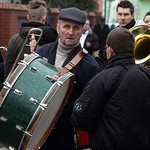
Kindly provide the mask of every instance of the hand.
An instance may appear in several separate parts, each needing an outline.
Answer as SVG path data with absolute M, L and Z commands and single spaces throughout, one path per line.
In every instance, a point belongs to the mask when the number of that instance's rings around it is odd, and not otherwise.
M 35 38 L 34 34 L 31 35 L 31 40 L 29 44 L 30 44 L 30 48 L 31 52 L 35 51 L 36 46 L 37 42 Z
M 86 42 L 86 46 L 89 47 L 91 46 L 91 43 L 90 42 Z

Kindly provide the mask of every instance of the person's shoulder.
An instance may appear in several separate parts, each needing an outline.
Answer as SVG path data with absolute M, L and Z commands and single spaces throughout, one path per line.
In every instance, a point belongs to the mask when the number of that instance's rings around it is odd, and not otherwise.
M 93 58 L 94 57 L 89 54 L 86 54 L 84 58 L 85 62 L 86 62 L 87 66 L 94 66 L 99 68 L 99 63 L 98 65 L 97 61 Z
M 47 43 L 49 44 L 45 44 L 39 47 L 36 51 L 39 50 L 44 50 L 45 48 L 45 50 L 51 47 L 52 43 Z

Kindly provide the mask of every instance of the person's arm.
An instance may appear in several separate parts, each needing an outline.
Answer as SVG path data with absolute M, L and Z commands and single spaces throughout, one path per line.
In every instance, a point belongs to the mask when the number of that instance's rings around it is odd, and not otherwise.
M 84 90 L 82 94 L 76 101 L 74 105 L 73 113 L 72 113 L 71 117 L 71 121 L 73 125 L 76 129 L 83 130 L 91 131 L 96 129 L 99 123 L 99 121 L 102 109 L 103 109 L 104 101 L 104 99 L 102 91 L 103 91 L 102 88 L 103 87 L 102 83 L 99 82 L 98 77 L 95 77 L 88 83 Z

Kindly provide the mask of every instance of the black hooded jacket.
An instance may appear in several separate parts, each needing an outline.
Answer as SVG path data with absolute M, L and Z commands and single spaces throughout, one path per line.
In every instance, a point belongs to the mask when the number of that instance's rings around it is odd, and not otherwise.
M 24 44 L 28 33 L 30 29 L 35 28 L 41 28 L 43 30 L 43 34 L 39 42 L 39 46 L 41 46 L 48 43 L 54 42 L 57 38 L 57 32 L 53 27 L 49 26 L 45 26 L 44 24 L 37 22 L 29 22 L 27 23 L 22 23 L 19 33 L 18 33 L 11 38 L 8 43 L 6 58 L 6 67 L 5 65 L 6 76 L 8 75 L 19 53 L 22 49 L 22 52 L 18 61 L 23 59 L 24 58 L 24 54 L 30 54 L 30 47 Z
M 150 91 L 149 93 L 150 85 L 150 69 L 138 66 L 134 62 L 133 54 L 127 53 L 114 56 L 103 65 L 98 75 L 93 78 L 87 85 L 82 94 L 77 100 L 74 105 L 74 109 L 71 118 L 72 123 L 76 128 L 89 131 L 90 147 L 95 150 L 150 150 L 150 122 L 149 118 L 150 110 Z M 117 87 L 115 86 L 117 83 Z

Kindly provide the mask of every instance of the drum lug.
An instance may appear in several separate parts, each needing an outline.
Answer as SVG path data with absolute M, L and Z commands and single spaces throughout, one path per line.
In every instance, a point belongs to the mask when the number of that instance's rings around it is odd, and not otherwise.
M 47 104 L 37 102 L 39 101 L 31 97 L 29 100 L 31 102 L 36 105 L 37 104 L 44 110 L 47 108 Z
M 21 94 L 22 96 L 22 92 L 20 90 L 16 89 L 14 89 L 14 93 L 20 96 Z
M 53 83 L 57 81 L 57 79 L 55 79 L 55 78 L 48 75 L 45 76 L 46 81 L 47 79 L 48 81 Z
M 35 72 L 37 72 L 37 68 L 30 66 L 26 61 L 22 60 L 21 60 L 20 64 L 19 62 L 20 65 L 29 66 L 30 71 Z
M 28 136 L 31 137 L 33 135 L 28 132 L 23 130 L 23 127 L 19 125 L 16 125 L 16 129 L 23 132 Z
M 30 70 L 33 72 L 37 72 L 37 68 L 30 66 Z
M 9 120 L 3 116 L 0 116 L 0 120 L 4 122 L 7 122 Z

